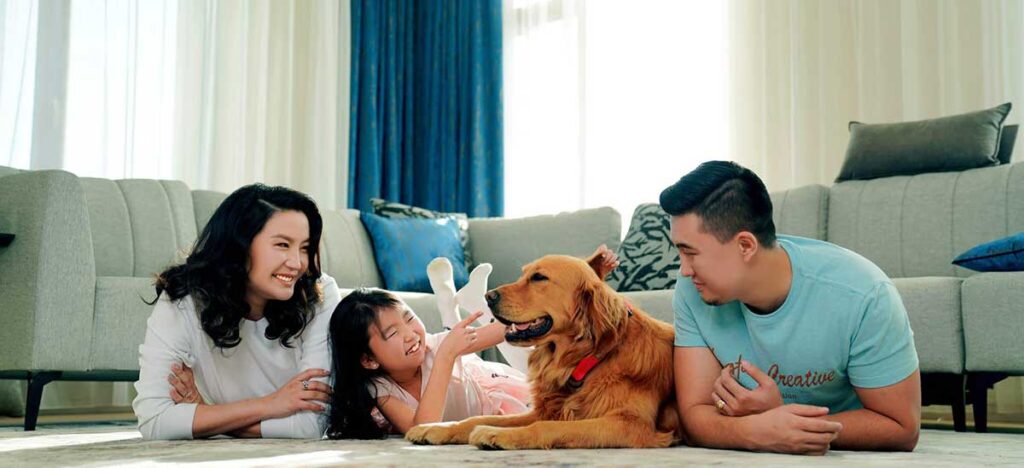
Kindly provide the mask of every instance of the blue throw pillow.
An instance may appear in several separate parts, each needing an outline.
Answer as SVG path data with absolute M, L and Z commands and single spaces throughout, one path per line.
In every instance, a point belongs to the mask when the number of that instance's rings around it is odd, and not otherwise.
M 393 291 L 432 292 L 427 273 L 427 266 L 435 257 L 447 257 L 452 264 L 455 284 L 457 289 L 468 283 L 468 272 L 466 268 L 457 220 L 453 218 L 425 219 L 391 219 L 363 212 L 360 217 L 372 240 L 377 266 L 384 280 L 386 288 Z
M 960 255 L 954 260 L 953 264 L 976 271 L 988 272 L 995 271 L 1024 271 L 1024 231 L 1004 238 L 977 246 Z

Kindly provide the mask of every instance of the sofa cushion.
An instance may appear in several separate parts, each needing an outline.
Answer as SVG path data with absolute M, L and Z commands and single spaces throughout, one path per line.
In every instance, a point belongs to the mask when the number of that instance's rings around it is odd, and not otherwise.
M 773 207 L 773 220 L 777 233 L 821 240 L 825 240 L 827 236 L 827 225 L 829 194 L 829 189 L 821 185 L 809 185 L 781 192 L 774 192 L 770 194 Z
M 154 307 L 143 301 L 151 301 L 156 297 L 152 279 L 132 277 L 97 277 L 94 313 L 89 354 L 89 370 L 107 369 L 134 370 L 139 369 L 139 345 L 144 341 L 148 319 Z
M 962 279 L 950 277 L 922 277 L 918 278 L 898 278 L 893 280 L 907 311 L 914 337 L 922 372 L 941 372 L 958 373 L 963 371 L 965 358 L 964 353 L 963 328 L 961 318 L 961 289 Z
M 674 311 L 672 302 L 674 297 L 674 289 L 666 289 L 668 290 L 648 291 L 636 291 L 623 293 L 623 295 L 631 304 L 647 313 L 657 319 L 669 324 L 673 324 L 674 320 Z
M 1024 231 L 1016 234 L 977 246 L 958 256 L 952 263 L 962 267 L 977 271 L 1024 271 Z
M 426 292 L 432 291 L 427 273 L 427 265 L 436 257 L 446 257 L 453 266 L 454 281 L 457 289 L 468 283 L 468 273 L 466 269 L 456 221 L 452 218 L 440 219 L 390 219 L 363 212 L 360 217 L 373 242 L 376 262 L 387 289 L 395 291 Z
M 986 110 L 922 121 L 880 124 L 850 123 L 850 138 L 844 163 L 836 181 L 870 179 L 900 175 L 911 175 L 932 172 L 956 171 L 999 164 L 998 156 L 1002 125 L 1012 106 L 1009 102 Z
M 670 289 L 674 288 L 676 276 L 680 268 L 680 261 L 678 252 L 670 239 L 670 216 L 656 203 L 640 204 L 634 211 L 629 229 L 618 250 L 620 265 L 608 278 L 608 283 L 618 291 L 648 291 Z
M 184 251 L 191 246 L 197 235 L 192 195 L 184 182 L 141 179 L 112 180 L 95 178 L 80 178 L 89 211 L 91 234 L 98 276 L 124 276 L 149 277 L 182 260 Z
M 465 213 L 455 213 L 441 212 L 395 202 L 391 202 L 378 198 L 371 198 L 370 203 L 375 215 L 393 219 L 412 218 L 428 219 L 455 218 L 458 224 L 461 244 L 464 252 L 466 270 L 473 268 L 473 261 L 469 247 L 468 218 Z
M 830 189 L 828 217 L 828 240 L 859 253 L 874 262 L 892 277 L 946 276 L 970 276 L 973 272 L 950 263 L 955 257 L 973 246 L 1017 232 L 1024 231 L 1024 164 L 1017 163 L 953 173 L 936 173 L 905 177 L 894 177 L 863 181 L 850 181 L 837 184 Z
M 971 371 L 1008 372 L 1019 374 L 1024 367 L 1024 309 L 1024 272 L 998 272 L 994 273 L 980 273 L 963 280 L 963 321 L 966 356 L 966 370 Z
M 192 194 L 197 232 L 201 232 L 204 228 L 213 214 L 227 196 L 227 194 L 220 192 L 204 190 L 193 190 Z
M 489 288 L 515 281 L 520 275 L 523 266 L 547 254 L 562 254 L 580 257 L 588 256 L 603 243 L 614 252 L 619 248 L 621 232 L 621 216 L 610 206 L 556 214 L 519 218 L 471 218 L 469 231 L 474 260 L 480 263 L 492 263 L 493 270 L 489 278 Z

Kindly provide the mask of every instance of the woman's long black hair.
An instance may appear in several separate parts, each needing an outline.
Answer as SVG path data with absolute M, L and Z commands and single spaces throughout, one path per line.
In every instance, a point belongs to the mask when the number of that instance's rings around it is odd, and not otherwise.
M 272 215 L 284 211 L 298 211 L 306 216 L 309 226 L 308 265 L 307 272 L 296 282 L 293 296 L 287 301 L 268 300 L 263 314 L 269 323 L 264 336 L 271 340 L 280 339 L 282 346 L 291 347 L 291 339 L 301 334 L 314 312 L 314 306 L 323 298 L 316 281 L 322 276 L 317 258 L 322 229 L 322 218 L 314 201 L 300 192 L 283 187 L 252 184 L 240 188 L 231 194 L 220 204 L 199 236 L 184 263 L 168 268 L 157 276 L 155 284 L 157 297 L 166 292 L 170 299 L 177 300 L 190 295 L 199 311 L 202 328 L 219 348 L 232 348 L 240 343 L 239 329 L 241 322 L 251 310 L 246 300 L 249 254 L 253 239 L 263 228 Z
M 371 326 L 378 324 L 378 311 L 402 306 L 402 302 L 391 293 L 378 289 L 360 288 L 347 295 L 334 310 L 329 326 L 329 340 L 332 356 L 332 375 L 334 379 L 332 402 L 330 408 L 327 435 L 329 439 L 380 439 L 387 435 L 386 430 L 378 425 L 371 413 L 378 402 L 369 387 L 375 377 L 382 375 L 384 371 L 379 369 L 366 369 L 362 364 L 362 358 L 370 353 L 369 343 Z

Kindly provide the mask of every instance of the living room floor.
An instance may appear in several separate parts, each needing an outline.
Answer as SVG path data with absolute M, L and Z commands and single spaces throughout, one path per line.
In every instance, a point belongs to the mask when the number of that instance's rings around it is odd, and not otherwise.
M 377 441 L 245 440 L 221 439 L 194 441 L 142 441 L 132 422 L 103 422 L 43 424 L 37 431 L 27 433 L 14 426 L 0 427 L 0 466 L 157 466 L 175 464 L 206 466 L 253 466 L 400 465 L 407 466 L 464 464 L 473 465 L 583 465 L 653 465 L 657 464 L 791 466 L 799 465 L 894 466 L 920 465 L 926 466 L 1001 465 L 1024 466 L 1024 438 L 1018 434 L 994 433 L 987 434 L 961 433 L 938 429 L 923 429 L 917 450 L 912 453 L 874 453 L 834 451 L 823 457 L 806 457 L 682 447 L 665 449 L 631 450 L 486 451 L 466 446 L 429 447 L 412 445 L 399 438 Z

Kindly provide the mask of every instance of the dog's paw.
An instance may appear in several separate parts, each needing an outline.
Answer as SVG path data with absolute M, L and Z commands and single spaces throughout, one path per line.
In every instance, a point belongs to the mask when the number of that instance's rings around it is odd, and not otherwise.
M 502 428 L 487 426 L 479 426 L 472 431 L 469 437 L 469 444 L 477 446 L 479 448 L 487 450 L 513 450 L 529 448 L 525 442 L 521 440 L 521 429 L 513 428 Z
M 454 423 L 419 424 L 406 432 L 405 438 L 412 443 L 422 445 L 466 444 L 466 440 L 459 440 L 458 431 L 455 430 Z

